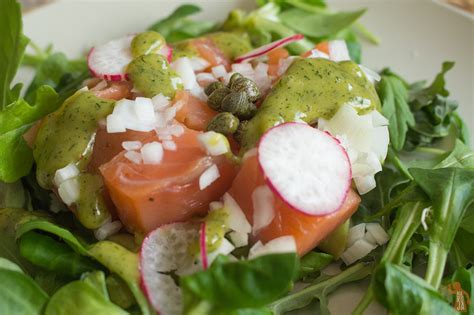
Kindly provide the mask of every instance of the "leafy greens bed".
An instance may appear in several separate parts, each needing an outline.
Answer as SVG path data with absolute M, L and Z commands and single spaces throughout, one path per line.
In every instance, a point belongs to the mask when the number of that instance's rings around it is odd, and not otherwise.
M 372 252 L 362 260 L 350 266 L 343 265 L 340 274 L 329 276 L 322 270 L 335 259 L 330 255 L 316 249 L 300 259 L 294 254 L 272 254 L 248 261 L 232 262 L 222 255 L 215 260 L 209 269 L 180 278 L 186 314 L 280 314 L 305 307 L 319 308 L 323 314 L 328 314 L 328 295 L 343 284 L 369 278 L 370 286 L 354 312 L 361 315 L 371 302 L 376 300 L 394 314 L 455 314 L 455 309 L 449 305 L 454 297 L 445 293 L 450 283 L 459 282 L 464 290 L 471 295 L 474 284 L 474 202 L 474 153 L 469 147 L 469 133 L 456 109 L 458 104 L 450 98 L 445 85 L 445 74 L 454 66 L 454 62 L 444 62 L 440 72 L 431 83 L 421 82 L 409 83 L 390 69 L 382 69 L 377 91 L 382 103 L 382 113 L 389 120 L 390 146 L 387 160 L 382 171 L 376 175 L 377 188 L 364 196 L 360 208 L 352 220 L 353 224 L 364 222 L 379 222 L 390 234 L 390 243 Z M 88 75 L 85 60 L 69 60 L 64 54 L 38 48 L 23 35 L 20 6 L 13 0 L 0 1 L 0 299 L 0 314 L 149 314 L 153 312 L 139 286 L 137 246 L 129 234 L 98 242 L 68 214 L 57 209 L 61 207 L 52 194 L 40 188 L 35 179 L 33 155 L 23 137 L 36 121 L 57 109 L 63 101 L 79 88 Z M 357 21 L 364 11 L 334 12 L 327 8 L 323 0 L 256 0 L 260 8 L 249 13 L 238 10 L 232 11 L 223 23 L 193 20 L 191 16 L 201 10 L 195 5 L 183 5 L 166 18 L 152 25 L 150 29 L 160 32 L 170 43 L 221 30 L 246 32 L 255 47 L 298 33 L 305 34 L 305 39 L 287 47 L 292 54 L 298 55 L 311 49 L 317 43 L 330 39 L 346 39 L 352 59 L 359 63 L 361 58 L 360 38 L 376 43 L 377 39 Z M 11 85 L 20 64 L 35 68 L 37 75 L 23 94 L 21 84 Z M 303 289 L 293 290 L 295 282 L 303 283 Z M 35 54 L 25 54 L 25 49 L 30 44 Z

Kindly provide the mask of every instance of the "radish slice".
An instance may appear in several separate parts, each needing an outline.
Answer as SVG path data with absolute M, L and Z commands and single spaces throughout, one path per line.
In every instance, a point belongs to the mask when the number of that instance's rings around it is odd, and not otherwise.
M 234 62 L 238 63 L 245 61 L 248 61 L 266 54 L 271 51 L 279 47 L 304 39 L 304 36 L 301 34 L 297 34 L 281 39 L 260 47 L 245 54 L 236 58 Z
M 88 67 L 93 76 L 101 78 L 110 81 L 121 81 L 128 80 L 128 76 L 126 73 L 126 68 L 133 59 L 131 48 L 131 43 L 135 35 L 133 34 L 118 39 L 112 40 L 104 44 L 93 47 L 89 53 L 88 58 Z M 171 62 L 172 56 L 172 48 L 166 44 L 159 52 L 159 54 L 167 58 L 168 62 Z
M 283 201 L 296 210 L 312 216 L 325 215 L 337 211 L 344 202 L 351 185 L 351 167 L 347 153 L 337 140 L 329 134 L 302 123 L 285 123 L 272 128 L 263 135 L 258 145 L 258 160 L 268 185 Z
M 174 272 L 177 274 L 183 274 L 183 271 L 195 271 L 199 269 L 195 258 L 189 249 L 194 244 L 199 241 L 199 225 L 194 223 L 175 223 L 162 226 L 149 233 L 143 242 L 140 251 L 139 263 L 141 283 L 146 296 L 152 306 L 162 315 L 177 315 L 182 313 L 182 304 L 181 291 L 171 276 L 167 273 Z
M 207 255 L 206 236 L 206 224 L 204 221 L 201 225 L 200 232 L 200 253 L 202 265 L 204 270 L 206 270 L 208 267 Z
M 132 41 L 135 35 L 128 35 L 118 39 L 112 40 L 104 44 L 93 47 L 88 56 L 88 66 L 91 73 L 96 77 L 102 78 L 109 81 L 122 81 L 127 79 L 126 68 L 133 59 L 130 47 Z

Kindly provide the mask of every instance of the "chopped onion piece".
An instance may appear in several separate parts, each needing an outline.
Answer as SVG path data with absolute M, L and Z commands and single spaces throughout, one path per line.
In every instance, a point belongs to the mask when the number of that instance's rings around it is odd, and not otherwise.
M 249 63 L 236 63 L 231 66 L 233 72 L 239 73 L 244 76 L 246 77 L 250 77 L 253 76 L 254 70 L 251 64 Z
M 154 122 L 156 118 L 155 117 L 154 106 L 152 100 L 148 98 L 140 97 L 135 98 L 135 103 L 133 107 L 135 111 L 135 113 L 139 121 L 146 122 Z
M 142 161 L 142 156 L 139 152 L 133 151 L 127 151 L 124 155 L 124 157 L 128 159 L 130 161 L 136 164 L 140 164 Z
M 170 134 L 176 137 L 179 137 L 184 134 L 184 130 L 185 131 L 183 126 L 178 124 L 175 124 L 169 128 Z
M 200 74 L 196 74 L 196 78 L 199 84 L 203 85 L 207 85 L 213 82 L 217 81 L 217 80 L 213 74 L 209 73 L 198 73 Z
M 264 245 L 258 242 L 250 249 L 249 254 L 249 260 L 260 256 L 271 254 L 296 252 L 297 249 L 295 240 L 293 236 L 281 236 L 270 241 Z
M 371 244 L 367 240 L 363 239 L 358 239 L 352 246 L 345 250 L 341 256 L 341 258 L 347 266 L 362 258 L 369 254 L 372 250 L 376 248 L 376 245 Z
M 168 140 L 166 140 L 162 142 L 163 149 L 170 151 L 176 151 L 177 149 L 176 143 L 174 141 Z
M 360 69 L 363 71 L 367 78 L 372 84 L 381 80 L 381 76 L 376 72 L 362 65 L 359 65 Z
M 94 236 L 95 236 L 97 240 L 101 241 L 107 239 L 108 237 L 113 235 L 119 232 L 122 227 L 122 223 L 121 222 L 117 220 L 117 221 L 108 222 L 103 225 L 99 228 L 94 231 Z
M 224 66 L 222 65 L 218 65 L 220 66 L 216 66 L 211 69 L 213 75 L 217 78 L 224 78 L 226 76 L 227 72 Z
M 171 64 L 171 67 L 175 70 L 182 80 L 183 85 L 184 89 L 188 90 L 192 90 L 197 84 L 196 77 L 190 59 L 187 57 L 183 57 L 178 59 Z
M 207 259 L 208 265 L 211 265 L 212 263 L 218 255 L 224 255 L 226 256 L 232 252 L 235 248 L 235 246 L 230 242 L 226 239 L 224 237 L 221 242 L 220 246 L 215 250 L 209 253 L 208 252 Z
M 199 186 L 200 190 L 203 190 L 209 186 L 216 180 L 220 177 L 220 175 L 218 167 L 214 164 L 202 173 L 199 179 Z
M 370 243 L 374 245 L 377 245 L 377 241 L 376 240 L 372 235 L 371 233 L 367 232 L 366 232 L 364 236 L 364 239 Z
M 213 131 L 209 131 L 198 135 L 198 139 L 201 144 L 208 154 L 215 156 L 226 154 L 230 151 L 230 147 L 229 143 L 227 139 L 223 134 L 217 133 Z
M 141 148 L 141 153 L 144 164 L 157 164 L 161 163 L 164 154 L 162 145 L 158 142 L 154 141 L 146 144 Z
M 370 176 L 360 177 L 355 177 L 354 179 L 358 192 L 362 195 L 367 193 L 376 187 L 376 183 L 375 179 L 373 175 L 368 175 Z
M 118 133 L 125 132 L 126 130 L 124 123 L 122 119 L 119 115 L 109 114 L 106 119 L 107 132 L 110 133 Z
M 79 175 L 80 172 L 78 168 L 72 163 L 71 163 L 66 166 L 62 168 L 57 170 L 55 173 L 53 181 L 58 188 L 64 181 L 65 181 L 73 178 Z
M 269 225 L 275 216 L 275 213 L 273 205 L 274 203 L 274 197 L 272 192 L 267 185 L 264 185 L 256 187 L 252 194 L 253 210 L 253 235 L 257 234 L 261 229 Z
M 359 224 L 354 226 L 349 229 L 347 241 L 347 247 L 349 247 L 353 245 L 357 240 L 364 238 L 365 232 L 365 223 L 361 223 Z
M 160 93 L 152 98 L 151 100 L 155 111 L 161 111 L 167 108 L 170 104 L 169 98 Z
M 329 56 L 325 53 L 317 49 L 313 49 L 312 51 L 311 49 L 311 54 L 306 58 L 318 58 L 329 59 Z
M 229 233 L 229 238 L 230 236 L 231 241 L 234 245 L 237 248 L 245 246 L 249 245 L 248 244 L 248 234 L 246 233 L 242 233 L 235 231 L 233 231 Z
M 77 201 L 80 195 L 80 191 L 79 184 L 77 180 L 77 178 L 71 178 L 61 183 L 58 188 L 58 193 L 61 199 L 66 205 L 70 206 Z
M 224 208 L 224 203 L 219 201 L 214 201 L 210 203 L 209 206 L 210 211 L 212 211 L 219 210 Z
M 122 141 L 122 146 L 125 150 L 129 151 L 134 150 L 138 150 L 142 147 L 142 143 L 139 141 L 124 141 L 123 143 Z
M 375 239 L 379 245 L 383 245 L 383 244 L 387 243 L 390 238 L 390 237 L 382 227 L 379 223 L 367 223 L 366 226 L 367 232 L 371 234 Z
M 351 60 L 347 46 L 345 41 L 343 40 L 332 40 L 334 41 L 330 41 L 328 46 L 330 59 L 337 62 L 344 61 L 349 61 Z
M 229 215 L 228 218 L 227 223 L 230 229 L 237 232 L 242 233 L 246 233 L 246 234 L 250 233 L 252 228 L 245 215 L 241 208 L 235 200 L 229 193 L 225 193 L 223 197 L 224 205 L 225 209 L 227 210 Z
M 198 71 L 202 71 L 209 67 L 210 65 L 208 61 L 202 58 L 196 57 L 192 57 L 190 58 L 189 58 L 193 71 L 198 72 Z

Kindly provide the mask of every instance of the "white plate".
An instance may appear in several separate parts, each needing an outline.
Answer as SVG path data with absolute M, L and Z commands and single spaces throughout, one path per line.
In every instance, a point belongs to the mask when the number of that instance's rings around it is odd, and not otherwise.
M 472 16 L 465 13 L 431 1 L 415 0 L 371 0 L 353 1 L 332 1 L 331 6 L 340 9 L 351 9 L 365 7 L 369 9 L 361 21 L 381 39 L 381 46 L 374 46 L 364 43 L 363 64 L 377 71 L 388 66 L 393 70 L 410 80 L 431 79 L 440 69 L 441 63 L 446 60 L 456 61 L 456 67 L 447 75 L 448 87 L 452 92 L 452 97 L 460 101 L 460 111 L 470 128 L 474 131 L 474 67 L 473 63 L 474 51 L 474 25 Z M 207 0 L 191 1 L 176 0 L 172 1 L 135 0 L 125 1 L 82 1 L 62 0 L 35 10 L 25 15 L 24 22 L 25 33 L 41 47 L 53 42 L 56 50 L 64 52 L 71 56 L 77 56 L 84 53 L 93 45 L 127 33 L 139 32 L 161 17 L 168 15 L 180 3 L 191 2 L 199 4 L 205 10 L 198 17 L 202 19 L 224 19 L 227 12 L 236 7 L 251 9 L 254 4 L 254 0 L 218 1 Z M 331 296 L 330 307 L 333 314 L 349 314 L 361 297 L 363 284 L 351 284 Z M 380 306 L 372 305 L 368 314 L 381 314 L 385 313 Z M 20 79 L 25 77 L 23 73 Z

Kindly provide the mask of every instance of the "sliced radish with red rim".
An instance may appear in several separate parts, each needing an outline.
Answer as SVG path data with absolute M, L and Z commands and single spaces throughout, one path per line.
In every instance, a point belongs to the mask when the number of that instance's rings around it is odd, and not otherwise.
M 162 226 L 149 233 L 143 242 L 140 251 L 140 274 L 142 287 L 151 305 L 162 315 L 177 315 L 182 313 L 182 306 L 181 291 L 173 278 L 169 273 L 173 272 L 179 275 L 188 273 L 200 270 L 200 265 L 196 263 L 195 255 L 190 251 L 190 247 L 199 242 L 199 232 L 200 226 L 196 223 L 175 223 Z
M 251 60 L 258 57 L 262 56 L 279 47 L 304 39 L 304 36 L 301 34 L 297 34 L 290 36 L 270 43 L 253 50 L 245 54 L 240 56 L 235 59 L 235 62 L 238 63 Z
M 306 214 L 315 216 L 329 214 L 340 209 L 346 197 L 351 185 L 351 165 L 345 149 L 340 145 L 339 141 L 328 134 L 303 123 L 284 123 L 269 130 L 263 135 L 258 145 L 258 160 L 268 185 L 273 191 L 278 196 L 291 207 Z
M 121 38 L 112 40 L 104 44 L 98 45 L 91 49 L 88 56 L 88 67 L 93 76 L 101 78 L 110 81 L 123 81 L 128 79 L 126 72 L 127 65 L 133 60 L 130 44 L 135 36 L 133 33 L 132 35 L 128 35 Z M 166 45 L 158 52 L 167 58 L 169 63 L 171 61 L 172 53 L 172 48 Z

